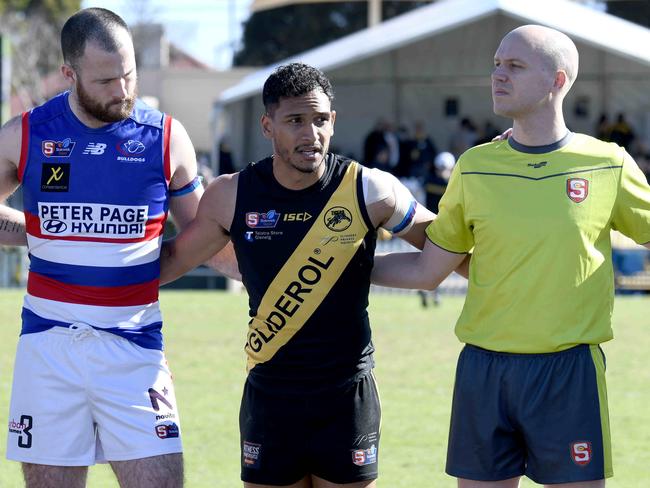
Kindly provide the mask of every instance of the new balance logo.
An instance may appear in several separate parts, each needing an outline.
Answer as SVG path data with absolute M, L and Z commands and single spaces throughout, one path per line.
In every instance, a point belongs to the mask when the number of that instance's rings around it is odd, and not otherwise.
M 95 156 L 104 154 L 107 144 L 103 143 L 96 143 L 90 142 L 86 147 L 83 152 L 84 155 L 95 155 Z

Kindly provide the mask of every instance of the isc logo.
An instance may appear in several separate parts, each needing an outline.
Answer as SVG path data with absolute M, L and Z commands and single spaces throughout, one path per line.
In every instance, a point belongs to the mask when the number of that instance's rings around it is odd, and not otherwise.
M 299 213 L 288 213 L 284 214 L 283 222 L 284 221 L 300 221 L 305 222 L 311 219 L 312 215 L 306 212 L 303 212 Z

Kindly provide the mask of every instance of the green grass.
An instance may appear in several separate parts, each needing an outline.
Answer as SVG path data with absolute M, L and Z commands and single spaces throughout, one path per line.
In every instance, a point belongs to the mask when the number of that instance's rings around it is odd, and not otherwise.
M 455 488 L 455 481 L 443 473 L 454 367 L 460 346 L 453 333 L 453 324 L 462 306 L 462 298 L 444 298 L 441 307 L 422 309 L 416 296 L 373 295 L 371 309 L 377 364 L 376 371 L 383 405 L 383 419 L 379 486 L 385 488 Z M 173 371 L 183 430 L 188 488 L 239 488 L 238 408 L 244 377 L 245 360 L 243 348 L 247 319 L 245 296 L 211 292 L 165 291 L 161 299 L 166 322 L 167 357 Z M 603 346 L 608 357 L 608 381 L 614 457 L 615 478 L 607 484 L 609 488 L 645 488 L 650 485 L 650 427 L 650 368 L 645 360 L 650 348 L 650 300 L 630 297 L 617 299 L 614 322 L 617 339 Z M 20 292 L 3 290 L 0 301 L 0 418 L 6 419 L 14 351 L 18 333 L 21 302 Z M 0 488 L 22 487 L 18 464 L 1 459 L 0 464 Z M 117 487 L 109 468 L 99 466 L 91 469 L 89 487 Z M 4 457 L 6 431 L 0 437 L 0 456 Z M 521 487 L 533 487 L 533 483 L 524 481 Z

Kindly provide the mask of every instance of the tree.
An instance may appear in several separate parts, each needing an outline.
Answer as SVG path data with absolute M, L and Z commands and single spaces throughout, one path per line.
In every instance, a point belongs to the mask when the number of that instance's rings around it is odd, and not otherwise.
M 44 76 L 57 69 L 61 62 L 59 35 L 62 26 L 69 16 L 80 9 L 81 0 L 0 0 L 0 34 L 10 41 L 12 48 L 12 91 L 20 96 L 24 105 L 29 106 L 42 103 L 46 98 L 41 81 Z
M 233 64 L 237 66 L 260 66 L 270 64 L 360 30 L 366 27 L 367 11 L 367 3 L 358 1 L 289 5 L 284 7 L 256 12 L 252 14 L 245 24 L 241 49 L 235 54 Z M 424 5 L 428 5 L 432 1 L 392 1 L 382 2 L 382 18 L 388 19 Z
M 617 1 L 611 1 L 607 2 L 607 9 L 608 13 L 647 27 L 650 27 L 650 0 L 619 0 Z

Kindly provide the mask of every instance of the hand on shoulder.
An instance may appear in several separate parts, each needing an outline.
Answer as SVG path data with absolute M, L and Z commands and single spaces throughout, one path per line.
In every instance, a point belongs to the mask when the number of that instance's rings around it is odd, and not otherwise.
M 492 142 L 506 140 L 510 138 L 512 136 L 513 130 L 512 128 L 508 128 L 502 133 L 496 136 L 492 139 Z

